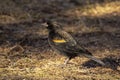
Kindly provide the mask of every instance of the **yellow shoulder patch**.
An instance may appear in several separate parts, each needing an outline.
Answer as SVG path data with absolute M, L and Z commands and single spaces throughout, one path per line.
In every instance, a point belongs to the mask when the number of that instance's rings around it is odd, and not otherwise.
M 53 42 L 58 43 L 64 43 L 67 42 L 63 39 L 53 39 Z

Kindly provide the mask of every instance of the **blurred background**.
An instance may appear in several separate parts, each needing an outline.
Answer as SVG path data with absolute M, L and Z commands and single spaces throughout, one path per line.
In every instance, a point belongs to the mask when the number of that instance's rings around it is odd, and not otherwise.
M 0 79 L 3 80 L 41 80 L 45 79 L 52 80 L 58 79 L 61 80 L 74 80 L 87 79 L 89 78 L 91 80 L 102 79 L 101 76 L 106 76 L 105 79 L 120 79 L 119 74 L 113 72 L 108 69 L 104 69 L 101 71 L 99 71 L 100 67 L 97 63 L 91 62 L 85 62 L 85 61 L 89 60 L 85 58 L 81 58 L 73 60 L 73 63 L 79 64 L 83 64 L 84 67 L 92 67 L 93 69 L 94 70 L 88 69 L 88 71 L 92 73 L 90 74 L 84 71 L 82 73 L 80 67 L 80 73 L 78 69 L 79 65 L 73 65 L 70 69 L 70 67 L 63 70 L 66 72 L 61 72 L 62 69 L 56 69 L 55 64 L 60 64 L 64 61 L 63 56 L 58 55 L 53 51 L 52 50 L 48 44 L 47 39 L 48 32 L 47 31 L 44 26 L 41 25 L 44 18 L 51 19 L 56 21 L 68 32 L 83 46 L 89 50 L 96 56 L 100 58 L 106 63 L 110 64 L 113 70 L 114 69 L 120 69 L 120 0 L 0 0 L 0 62 L 1 60 L 0 67 Z M 83 76 L 76 76 L 80 74 Z M 94 78 L 91 76 L 95 76 Z M 55 71 L 58 70 L 57 72 Z M 70 74 L 67 73 L 69 72 Z

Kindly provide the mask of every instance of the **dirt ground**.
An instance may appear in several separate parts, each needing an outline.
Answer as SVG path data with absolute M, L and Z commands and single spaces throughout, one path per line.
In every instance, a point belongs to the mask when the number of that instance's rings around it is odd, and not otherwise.
M 0 80 L 120 80 L 120 0 L 1 0 L 0 3 Z M 41 25 L 44 18 L 52 19 L 58 22 L 63 27 L 65 31 L 69 32 L 77 41 L 81 45 L 89 50 L 95 56 L 110 66 L 109 68 L 101 66 L 95 62 L 84 57 L 77 57 L 71 60 L 66 66 L 62 68 L 61 65 L 64 63 L 65 57 L 58 54 L 51 49 L 47 41 L 47 37 L 48 33 L 45 27 Z

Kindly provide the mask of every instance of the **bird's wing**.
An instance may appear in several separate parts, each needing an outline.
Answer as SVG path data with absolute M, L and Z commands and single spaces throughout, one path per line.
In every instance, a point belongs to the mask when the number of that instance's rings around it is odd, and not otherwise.
M 75 46 L 77 44 L 73 37 L 68 33 L 64 31 L 57 31 L 58 33 L 62 38 L 61 40 L 58 40 L 58 42 L 61 42 L 62 44 L 62 42 L 70 46 Z M 57 39 L 56 41 L 57 43 Z
M 85 54 L 92 55 L 89 51 L 76 42 L 74 38 L 68 33 L 64 31 L 60 31 L 62 30 L 58 31 L 57 32 L 61 38 L 60 40 L 55 40 L 54 38 L 53 42 L 58 44 L 56 45 L 59 46 L 59 50 L 61 50 L 62 47 L 62 51 L 69 52 L 67 53 L 71 52 L 69 53 L 74 52 L 71 54 L 82 54 L 80 55 Z

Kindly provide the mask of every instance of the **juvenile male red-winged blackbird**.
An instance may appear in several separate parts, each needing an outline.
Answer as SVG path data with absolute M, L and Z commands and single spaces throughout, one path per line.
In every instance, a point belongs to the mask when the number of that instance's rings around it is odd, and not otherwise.
M 59 53 L 67 57 L 67 59 L 66 59 L 64 64 L 67 64 L 69 60 L 75 57 L 80 56 L 81 56 L 81 55 L 91 59 L 95 61 L 103 66 L 105 66 L 105 63 L 98 59 L 94 57 L 91 53 L 92 52 L 90 52 L 86 49 L 79 45 L 76 41 L 70 34 L 63 30 L 61 26 L 56 23 L 52 21 L 48 21 L 46 22 L 47 24 L 47 28 L 49 32 L 48 39 L 48 41 L 51 47 Z

